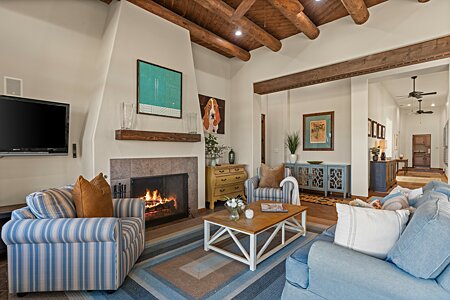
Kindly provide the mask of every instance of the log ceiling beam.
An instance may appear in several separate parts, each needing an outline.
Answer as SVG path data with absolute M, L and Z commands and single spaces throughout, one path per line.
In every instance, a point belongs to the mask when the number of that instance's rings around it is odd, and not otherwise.
M 318 68 L 300 72 L 260 82 L 254 83 L 254 92 L 261 95 L 327 82 L 373 73 L 396 68 L 442 59 L 450 57 L 450 35 L 424 42 L 374 54 L 363 57 Z
M 279 51 L 281 48 L 281 42 L 270 34 L 254 23 L 245 17 L 238 19 L 233 20 L 232 17 L 235 12 L 235 10 L 227 4 L 220 0 L 194 0 L 192 1 L 200 5 L 209 11 L 219 16 L 233 24 L 237 26 L 243 33 L 247 33 L 260 43 L 274 51 Z
M 112 1 L 113 0 L 100 0 L 100 1 L 105 3 L 109 5 Z
M 342 3 L 356 24 L 360 25 L 365 23 L 368 20 L 369 16 L 369 12 L 365 3 L 364 0 L 341 0 Z
M 128 0 L 129 2 L 134 4 L 177 25 L 189 30 L 191 36 L 208 44 L 217 49 L 217 48 L 231 56 L 236 57 L 244 61 L 248 61 L 250 58 L 250 53 L 247 51 L 218 36 L 211 32 L 184 18 L 160 5 L 150 0 Z
M 296 28 L 305 34 L 308 38 L 313 39 L 317 38 L 320 32 L 316 25 L 311 21 L 307 15 L 303 12 L 304 8 L 302 4 L 296 0 L 268 0 L 271 4 L 281 12 Z
M 231 18 L 234 21 L 243 17 L 255 2 L 257 0 L 242 0 L 242 1 L 236 9 L 233 14 Z
M 429 2 L 431 0 L 418 0 L 418 2 L 423 3 Z

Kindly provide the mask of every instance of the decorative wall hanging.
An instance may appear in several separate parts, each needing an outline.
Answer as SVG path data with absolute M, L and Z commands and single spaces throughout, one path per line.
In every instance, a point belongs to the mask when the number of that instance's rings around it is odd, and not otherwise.
M 308 114 L 303 115 L 303 151 L 333 151 L 334 149 L 333 138 L 334 140 L 334 111 L 330 112 L 324 112 L 320 113 Z
M 182 73 L 177 71 L 140 60 L 137 60 L 137 112 L 141 114 L 145 114 L 177 118 L 182 118 Z
M 203 128 L 205 132 L 210 133 L 225 134 L 225 100 L 203 95 L 199 95 L 199 99 L 202 117 Z
M 372 137 L 376 138 L 377 136 L 377 128 L 378 124 L 377 122 L 372 120 L 372 129 L 371 131 Z
M 382 138 L 382 127 L 383 125 L 379 123 L 377 125 L 377 138 L 380 139 Z
M 369 117 L 368 122 L 368 137 L 371 137 L 372 135 L 372 121 Z

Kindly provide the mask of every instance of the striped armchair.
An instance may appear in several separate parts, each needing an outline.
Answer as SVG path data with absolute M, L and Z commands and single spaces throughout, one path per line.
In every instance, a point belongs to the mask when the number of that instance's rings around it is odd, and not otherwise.
M 120 286 L 144 249 L 144 201 L 137 199 L 113 199 L 114 217 L 110 218 L 56 218 L 38 219 L 29 206 L 13 212 L 12 219 L 3 226 L 2 238 L 7 246 L 8 256 L 8 280 L 10 293 L 20 293 L 50 291 L 90 290 L 117 290 Z
M 246 193 L 247 203 L 251 203 L 260 200 L 268 200 L 280 202 L 285 203 L 292 203 L 292 193 L 294 189 L 294 184 L 291 182 L 285 182 L 282 187 L 278 188 L 262 188 L 258 187 L 260 178 L 260 168 L 257 168 L 257 175 L 245 181 L 245 189 Z M 291 176 L 290 169 L 285 167 L 285 177 Z

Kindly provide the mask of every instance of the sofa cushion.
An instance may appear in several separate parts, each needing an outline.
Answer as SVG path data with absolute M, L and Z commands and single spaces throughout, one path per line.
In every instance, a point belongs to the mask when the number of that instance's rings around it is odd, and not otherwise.
M 409 201 L 410 205 L 416 208 L 420 207 L 422 205 L 427 202 L 440 199 L 449 201 L 448 200 L 447 196 L 434 190 L 433 191 L 429 191 L 425 193 L 421 196 L 414 199 L 412 199 Z
M 125 250 L 129 248 L 132 243 L 134 243 L 138 236 L 142 233 L 143 223 L 141 218 L 134 217 L 130 217 L 128 218 L 121 218 L 122 230 L 122 250 Z
M 339 245 L 369 255 L 382 259 L 385 259 L 388 252 L 395 244 L 399 238 L 405 227 L 410 213 L 408 210 L 400 210 L 394 211 L 363 208 L 337 203 L 336 205 L 338 216 L 337 224 L 334 242 Z
M 286 279 L 294 285 L 299 286 L 303 288 L 307 288 L 309 280 L 308 257 L 311 247 L 316 241 L 324 241 L 332 243 L 334 241 L 334 237 L 326 234 L 324 232 L 313 239 L 300 248 L 290 255 L 286 261 Z
M 281 188 L 256 188 L 254 192 L 255 200 L 272 200 L 274 201 L 283 199 L 283 192 Z
M 446 268 L 436 279 L 436 280 L 440 286 L 444 288 L 446 291 L 450 293 L 450 263 Z
M 434 199 L 423 204 L 417 209 L 407 227 L 397 243 L 391 250 L 388 255 L 388 261 L 392 262 L 405 271 L 416 277 L 427 279 L 434 279 L 443 271 L 450 262 L 450 203 L 446 200 L 438 199 Z
M 72 193 L 76 209 L 77 215 L 80 218 L 105 217 L 113 217 L 113 208 L 111 188 L 108 183 L 104 178 L 102 172 L 89 182 L 83 176 L 79 176 Z
M 76 212 L 74 204 L 72 198 L 72 186 L 67 186 L 60 188 L 53 188 L 37 192 L 31 194 L 26 197 L 26 202 L 31 212 L 39 219 L 64 218 L 72 218 L 76 217 Z
M 407 198 L 404 194 L 400 193 L 396 194 L 393 194 L 396 196 L 390 198 L 386 200 L 384 200 L 382 207 L 383 210 L 396 210 L 405 209 L 409 207 L 409 203 Z

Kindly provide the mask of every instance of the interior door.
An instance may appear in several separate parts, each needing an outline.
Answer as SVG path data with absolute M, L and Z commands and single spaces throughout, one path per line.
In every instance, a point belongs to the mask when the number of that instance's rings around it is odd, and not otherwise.
M 412 141 L 413 159 L 413 167 L 422 168 L 431 168 L 431 134 L 421 134 L 419 135 L 413 135 Z

